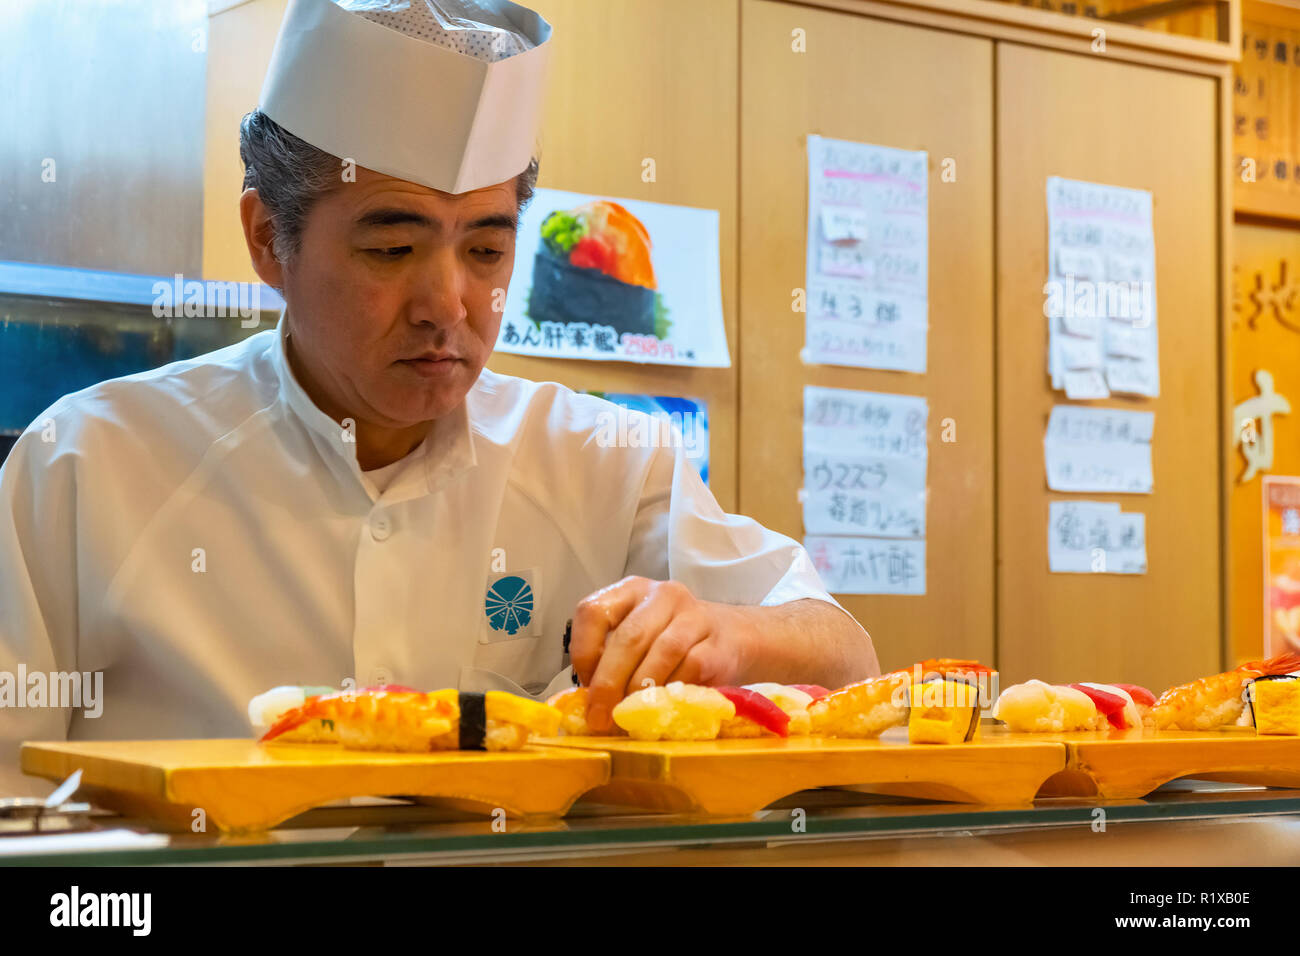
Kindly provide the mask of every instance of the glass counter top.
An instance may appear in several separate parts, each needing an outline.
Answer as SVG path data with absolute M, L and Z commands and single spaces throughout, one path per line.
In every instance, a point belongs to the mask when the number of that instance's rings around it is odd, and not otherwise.
M 1300 824 L 1300 791 L 1179 780 L 1140 800 L 1104 801 L 1093 798 L 1042 798 L 1030 806 L 1005 807 L 927 802 L 834 788 L 800 792 L 744 819 L 653 813 L 579 802 L 565 818 L 490 820 L 417 804 L 393 801 L 315 809 L 274 830 L 252 835 L 171 834 L 152 837 L 155 845 L 55 851 L 68 835 L 0 838 L 0 865 L 217 865 L 377 863 L 462 864 L 580 859 L 658 850 L 732 847 L 743 853 L 745 847 L 763 848 L 808 841 L 854 841 L 936 836 L 975 837 L 1015 831 L 1073 830 L 1091 833 L 1102 809 L 1108 829 L 1131 824 L 1214 822 L 1293 817 Z M 94 818 L 100 830 L 128 828 L 145 834 L 147 826 L 105 813 Z

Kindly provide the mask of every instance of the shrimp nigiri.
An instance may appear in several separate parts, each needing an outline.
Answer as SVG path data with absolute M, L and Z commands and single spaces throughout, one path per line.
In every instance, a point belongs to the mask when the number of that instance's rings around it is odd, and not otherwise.
M 305 704 L 307 700 L 313 697 L 337 692 L 335 687 L 286 685 L 275 687 L 251 699 L 248 708 L 249 721 L 256 733 L 261 734 L 274 725 L 282 715 Z M 281 737 L 287 742 L 336 742 L 338 738 L 337 732 L 332 722 L 323 718 L 302 724 Z
M 1246 686 L 1259 676 L 1283 674 L 1300 669 L 1300 653 L 1291 652 L 1263 661 L 1249 662 L 1227 672 L 1206 677 L 1166 690 L 1156 701 L 1151 712 L 1158 729 L 1211 730 L 1236 723 L 1244 710 Z
M 521 748 L 532 734 L 554 735 L 563 716 L 553 707 L 497 690 L 480 694 L 460 692 L 454 689 L 423 693 L 406 689 L 376 688 L 311 697 L 302 706 L 285 713 L 261 739 L 264 743 L 280 738 L 310 721 L 331 720 L 345 749 L 421 752 L 458 749 L 515 750 Z
M 812 733 L 821 736 L 856 738 L 874 738 L 890 727 L 901 725 L 907 721 L 909 704 L 908 689 L 918 673 L 922 679 L 928 676 L 967 676 L 980 679 L 993 673 L 991 669 L 975 661 L 943 658 L 923 661 L 912 667 L 850 684 L 814 701 L 808 708 Z
M 586 719 L 589 697 L 588 688 L 575 686 L 556 693 L 547 700 L 548 705 L 557 709 L 562 715 L 560 730 L 562 734 L 570 736 L 590 736 L 621 735 L 625 733 L 616 725 L 605 731 L 596 731 L 589 726 Z

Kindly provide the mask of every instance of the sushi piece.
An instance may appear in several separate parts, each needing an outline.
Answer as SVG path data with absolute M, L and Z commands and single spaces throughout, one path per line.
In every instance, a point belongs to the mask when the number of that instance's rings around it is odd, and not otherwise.
M 1249 662 L 1227 672 L 1203 678 L 1166 690 L 1153 705 L 1151 712 L 1158 730 L 1213 730 L 1232 725 L 1241 718 L 1245 709 L 1245 691 L 1248 684 L 1259 677 L 1285 674 L 1300 668 L 1300 653 L 1292 652 L 1263 661 Z
M 790 715 L 769 697 L 753 689 L 741 687 L 719 687 L 718 691 L 732 703 L 735 709 L 734 716 L 723 721 L 718 736 L 724 738 L 759 737 L 769 735 L 789 737 Z
M 832 691 L 820 685 L 810 684 L 792 684 L 790 685 L 775 685 L 778 686 L 785 686 L 799 690 L 808 695 L 815 700 L 828 695 Z
M 652 686 L 629 695 L 612 709 L 612 717 L 616 725 L 638 740 L 707 740 L 716 738 L 724 721 L 735 716 L 735 706 L 725 695 L 713 688 L 676 682 L 663 686 Z
M 1081 690 L 1069 686 L 1051 685 L 1032 678 L 1027 682 L 1009 687 L 1002 691 L 994 706 L 992 715 L 1006 724 L 1010 730 L 1017 732 L 1068 732 L 1106 729 L 1110 722 L 1098 710 L 1091 697 Z
M 909 703 L 908 690 L 913 682 L 934 676 L 963 676 L 977 684 L 995 673 L 989 668 L 972 660 L 934 659 L 915 664 L 912 669 L 904 669 L 850 684 L 814 701 L 809 708 L 812 735 L 852 738 L 875 738 L 887 729 L 907 722 Z
M 1154 729 L 1154 720 L 1151 711 L 1156 699 L 1154 694 L 1148 689 L 1140 685 L 1124 684 L 1106 685 L 1125 691 L 1133 701 L 1139 716 L 1141 725 L 1146 729 Z
M 1096 683 L 1085 682 L 1068 685 L 1089 696 L 1097 709 L 1106 719 L 1111 728 L 1121 730 L 1142 728 L 1142 717 L 1133 698 L 1128 691 L 1117 685 L 1107 685 Z
M 974 740 L 978 734 L 980 711 L 978 687 L 963 680 L 939 678 L 931 680 L 913 683 L 910 689 L 910 709 L 908 717 L 909 744 L 953 744 Z
M 809 735 L 811 728 L 811 719 L 808 712 L 809 706 L 817 699 L 830 693 L 827 689 L 812 685 L 785 685 L 768 682 L 745 685 L 745 689 L 754 691 L 769 699 L 789 716 L 788 733 L 792 736 L 800 736 Z
M 563 716 L 558 709 L 505 692 L 468 693 L 451 689 L 427 693 L 384 686 L 355 692 L 348 691 L 314 697 L 282 716 L 261 739 L 263 743 L 276 740 L 314 720 L 330 720 L 335 726 L 339 742 L 345 749 L 420 752 L 443 750 L 519 750 L 532 735 L 548 736 L 556 734 Z
M 1249 711 L 1257 734 L 1282 735 L 1300 735 L 1300 678 L 1291 674 L 1261 676 L 1250 683 Z
M 562 714 L 560 734 L 572 736 L 590 736 L 623 735 L 623 731 L 616 725 L 606 731 L 596 731 L 589 726 L 586 719 L 589 696 L 587 688 L 581 687 L 572 687 L 559 692 L 548 699 L 547 704 L 557 709 Z
M 287 685 L 273 688 L 252 698 L 248 706 L 248 717 L 255 733 L 261 735 L 274 725 L 281 716 L 304 705 L 309 698 L 335 693 L 336 688 L 323 686 L 291 686 Z M 337 742 L 338 738 L 334 723 L 327 719 L 316 719 L 305 723 L 284 734 L 282 738 L 285 742 Z

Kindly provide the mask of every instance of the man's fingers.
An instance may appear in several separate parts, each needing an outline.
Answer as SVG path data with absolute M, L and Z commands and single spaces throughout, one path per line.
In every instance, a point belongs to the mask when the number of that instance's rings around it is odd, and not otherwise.
M 652 582 L 645 578 L 628 577 L 592 593 L 576 605 L 570 639 L 570 656 L 572 664 L 581 684 L 588 687 L 603 651 L 606 635 L 618 626 L 644 595 Z
M 697 619 L 688 614 L 675 618 L 653 643 L 632 676 L 626 689 L 626 693 L 632 693 L 652 683 L 658 685 L 666 684 L 694 646 L 707 639 L 710 633 L 708 627 Z
M 679 595 L 675 587 L 665 587 L 657 581 L 620 624 L 606 634 L 603 651 L 591 679 L 586 685 L 589 690 L 587 722 L 595 730 L 608 729 L 609 713 L 628 691 L 632 676 L 651 646 L 670 623 L 678 609 Z
M 716 642 L 701 642 L 694 645 L 687 653 L 680 663 L 669 676 L 667 680 L 711 686 L 715 684 L 722 669 L 718 664 Z

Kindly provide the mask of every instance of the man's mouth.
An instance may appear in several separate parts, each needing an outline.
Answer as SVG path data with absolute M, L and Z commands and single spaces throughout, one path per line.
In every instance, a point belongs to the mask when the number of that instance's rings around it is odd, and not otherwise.
M 457 364 L 461 361 L 459 357 L 450 353 L 431 353 L 413 358 L 400 360 L 397 364 L 404 366 L 425 377 L 434 377 L 445 374 L 455 368 Z

